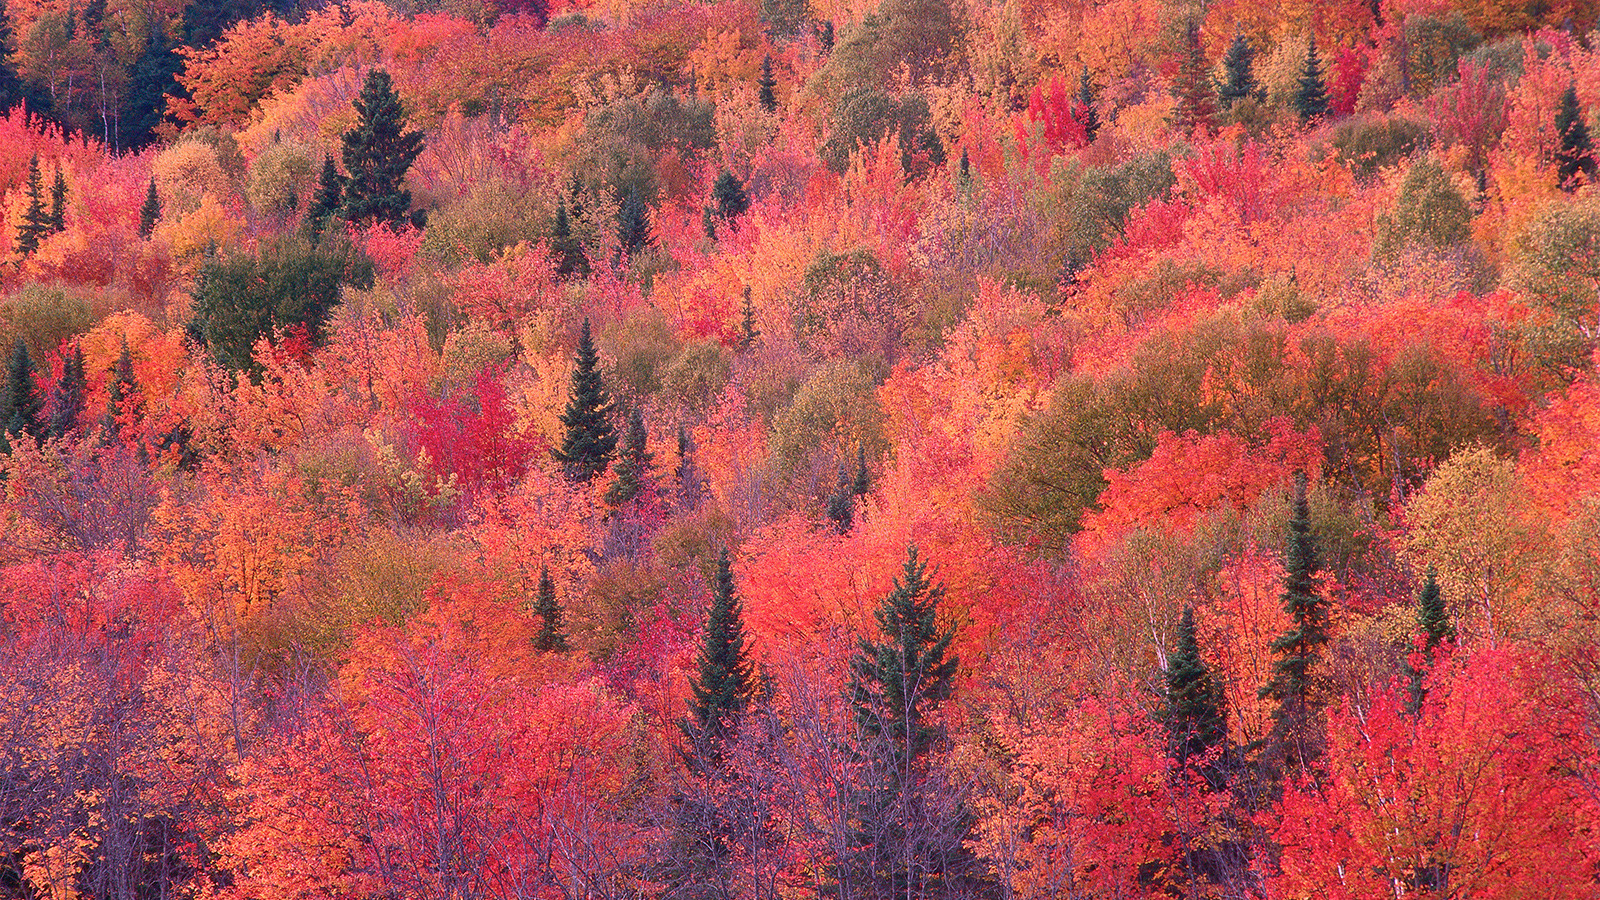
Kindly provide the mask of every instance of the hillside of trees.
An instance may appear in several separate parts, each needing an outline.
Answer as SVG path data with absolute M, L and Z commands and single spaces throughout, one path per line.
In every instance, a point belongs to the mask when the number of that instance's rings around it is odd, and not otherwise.
M 1600 1 L 1418 0 L 4 0 L 0 24 L 0 900 L 1132 900 L 1136 898 L 1600 898 Z

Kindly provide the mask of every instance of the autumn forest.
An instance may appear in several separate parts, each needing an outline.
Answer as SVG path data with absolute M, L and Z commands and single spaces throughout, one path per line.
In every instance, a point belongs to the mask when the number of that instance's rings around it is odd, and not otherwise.
M 1600 2 L 1559 0 L 3 0 L 0 30 L 0 899 L 32 900 L 1112 900 L 1147 898 L 1598 898 L 1600 884 Z

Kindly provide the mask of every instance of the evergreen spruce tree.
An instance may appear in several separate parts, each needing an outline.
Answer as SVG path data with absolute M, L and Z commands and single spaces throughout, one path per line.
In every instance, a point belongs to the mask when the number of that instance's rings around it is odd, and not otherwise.
M 1313 37 L 1308 43 L 1307 55 L 1290 103 L 1303 122 L 1308 122 L 1326 115 L 1329 110 L 1329 102 L 1322 68 Z
M 1210 128 L 1214 121 L 1216 110 L 1215 90 L 1200 40 L 1198 26 L 1190 26 L 1184 61 L 1178 76 L 1178 101 L 1174 116 L 1177 124 L 1185 132 Z
M 753 672 L 746 648 L 747 638 L 742 619 L 742 606 L 735 590 L 728 555 L 725 549 L 719 555 L 712 587 L 712 601 L 696 662 L 696 673 L 691 682 L 687 717 L 680 725 L 687 744 L 685 756 L 691 771 L 702 773 L 718 768 L 723 760 L 723 752 L 753 694 Z
M 1083 119 L 1082 123 L 1084 128 L 1086 138 L 1091 142 L 1095 140 L 1101 124 L 1097 110 L 1098 99 L 1089 68 L 1085 65 L 1081 71 L 1078 103 Z
M 0 2 L 0 110 L 10 110 L 27 100 L 27 91 L 11 59 L 14 48 L 13 39 L 13 30 L 10 17 L 5 3 Z M 29 112 L 37 114 L 42 110 L 29 108 Z
M 4 430 L 7 451 L 10 447 L 9 438 L 24 433 L 38 438 L 44 434 L 44 402 L 39 396 L 36 383 L 37 369 L 24 342 L 17 339 L 8 369 L 3 405 L 0 409 L 5 421 Z
M 575 360 L 568 403 L 560 420 L 566 431 L 561 446 L 553 455 L 563 465 L 568 479 L 586 483 L 607 469 L 616 450 L 617 438 L 611 419 L 613 408 L 600 373 L 598 355 L 592 342 L 590 322 L 586 317 L 583 324 Z
M 338 214 L 343 202 L 345 179 L 339 172 L 331 154 L 325 154 L 318 185 L 306 214 L 306 221 L 313 240 L 319 239 L 330 220 Z
M 1273 677 L 1260 691 L 1261 698 L 1277 700 L 1278 705 L 1274 712 L 1274 735 L 1292 760 L 1302 765 L 1306 762 L 1305 732 L 1312 709 L 1312 670 L 1320 660 L 1322 646 L 1327 643 L 1328 601 L 1317 590 L 1316 577 L 1320 566 L 1316 542 L 1310 528 L 1305 475 L 1301 473 L 1296 476 L 1294 500 L 1285 556 L 1285 582 L 1282 597 L 1283 607 L 1292 619 L 1292 627 L 1272 642 L 1271 649 L 1277 657 L 1273 666 Z
M 119 428 L 119 418 L 126 414 L 136 413 L 142 405 L 134 372 L 130 349 L 124 337 L 118 359 L 113 369 L 111 382 L 108 391 L 108 404 L 101 423 L 102 430 L 108 435 L 115 435 Z
M 541 623 L 540 629 L 535 639 L 535 649 L 540 652 L 566 653 L 571 648 L 564 630 L 563 610 L 556 598 L 554 586 L 547 567 L 542 565 L 539 579 L 535 613 L 539 616 Z
M 855 498 L 849 478 L 843 465 L 838 470 L 837 488 L 829 497 L 826 506 L 826 515 L 842 535 L 847 533 L 853 528 Z
M 972 183 L 971 166 L 968 150 L 964 147 L 958 163 L 957 176 L 957 183 L 958 189 L 964 192 L 970 189 Z
M 68 190 L 63 171 L 58 164 L 51 190 L 51 209 L 48 216 L 47 225 L 49 233 L 53 234 L 62 232 L 65 228 L 65 202 Z
M 555 259 L 557 275 L 562 278 L 581 277 L 586 276 L 590 270 L 589 262 L 581 242 L 573 233 L 570 219 L 564 197 L 559 200 L 552 234 L 551 252 Z
M 775 91 L 777 82 L 774 74 L 771 56 L 767 55 L 763 58 L 758 85 L 758 99 L 763 109 L 768 112 L 775 112 L 778 104 Z
M 1434 663 L 1437 651 L 1441 645 L 1454 640 L 1456 636 L 1434 571 L 1430 568 L 1418 597 L 1417 606 L 1417 617 L 1420 660 L 1414 662 L 1408 659 L 1409 688 L 1410 698 L 1408 706 L 1413 713 L 1419 711 L 1425 695 L 1423 680 L 1429 667 Z
M 1195 631 L 1193 608 L 1186 606 L 1179 627 L 1177 645 L 1169 656 L 1166 674 L 1166 700 L 1163 711 L 1163 719 L 1169 735 L 1169 753 L 1178 767 L 1189 765 L 1191 760 L 1204 760 L 1202 771 L 1214 789 L 1224 787 L 1217 755 L 1225 746 L 1227 738 L 1226 706 L 1221 690 L 1201 658 Z
M 342 152 L 344 167 L 348 175 L 341 206 L 342 218 L 362 226 L 375 221 L 397 227 L 406 220 L 411 202 L 410 192 L 404 186 L 405 175 L 422 149 L 422 134 L 407 130 L 406 115 L 388 73 L 379 67 L 368 72 L 362 91 L 354 103 L 358 118 L 355 127 L 343 135 Z
M 760 338 L 761 332 L 757 323 L 753 305 L 751 288 L 747 285 L 743 290 L 743 298 L 741 308 L 741 316 L 740 331 L 738 339 L 738 349 L 743 352 L 751 349 Z
M 944 735 L 934 713 L 949 698 L 959 662 L 950 652 L 954 629 L 941 629 L 937 620 L 945 589 L 931 581 L 915 547 L 911 547 L 902 572 L 875 614 L 882 639 L 862 639 L 853 657 L 848 690 L 860 736 L 857 752 L 861 768 L 856 831 L 840 861 L 839 883 L 849 882 L 856 896 L 914 898 L 968 895 L 981 887 L 981 870 L 968 846 L 973 820 L 958 788 L 947 780 L 933 756 Z
M 724 170 L 715 181 L 712 193 L 712 198 L 716 208 L 716 214 L 725 221 L 732 223 L 750 207 L 750 199 L 741 181 L 729 171 Z
M 1597 167 L 1590 133 L 1577 97 L 1575 84 L 1569 82 L 1569 86 L 1562 96 L 1556 119 L 1556 128 L 1560 143 L 1557 153 L 1559 183 L 1564 190 L 1573 191 L 1580 183 L 1577 175 L 1581 174 L 1589 181 L 1595 177 Z
M 835 26 L 833 20 L 826 20 L 821 27 L 819 37 L 819 45 L 824 55 L 831 53 L 835 45 L 836 36 L 835 31 Z
M 1236 34 L 1224 57 L 1225 80 L 1218 93 L 1220 104 L 1224 109 L 1232 108 L 1237 103 L 1254 95 L 1259 88 L 1253 72 L 1255 51 L 1248 40 L 1243 34 Z
M 140 236 L 146 238 L 150 237 L 161 216 L 162 208 L 154 179 L 152 178 L 149 183 L 145 199 L 140 209 L 139 232 Z
M 49 217 L 44 205 L 42 178 L 40 173 L 38 157 L 36 153 L 31 157 L 27 173 L 26 188 L 27 204 L 22 221 L 18 228 L 16 243 L 17 251 L 25 256 L 30 255 L 37 249 L 41 239 L 49 234 Z
M 615 468 L 618 476 L 606 493 L 605 501 L 612 506 L 620 506 L 637 497 L 644 490 L 654 458 L 647 448 L 647 433 L 639 411 L 636 407 L 630 415 Z
M 851 486 L 852 492 L 857 498 L 863 498 L 870 493 L 872 484 L 871 472 L 868 468 L 864 446 L 858 445 L 856 472 Z
M 183 70 L 183 60 L 178 52 L 178 45 L 159 27 L 154 27 L 147 35 L 144 49 L 131 68 L 129 74 L 129 91 L 119 126 L 121 144 L 126 149 L 138 151 L 153 142 L 164 115 L 169 94 L 180 94 L 184 91 L 175 78 Z
M 618 214 L 618 235 L 620 252 L 624 255 L 631 256 L 649 247 L 654 242 L 648 216 L 648 209 L 636 188 L 630 188 L 619 207 Z
M 62 438 L 77 430 L 84 409 L 87 386 L 84 356 L 81 346 L 75 344 L 73 353 L 64 360 L 62 374 L 54 387 L 50 405 L 49 435 L 53 437 Z

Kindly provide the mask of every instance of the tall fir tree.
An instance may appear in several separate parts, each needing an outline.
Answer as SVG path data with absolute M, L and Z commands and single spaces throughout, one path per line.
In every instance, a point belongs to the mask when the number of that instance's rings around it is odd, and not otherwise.
M 45 405 L 39 394 L 37 384 L 37 368 L 24 342 L 19 338 L 15 344 L 8 369 L 3 406 L 0 410 L 4 417 L 4 433 L 6 441 L 6 449 L 10 449 L 10 439 L 22 433 L 34 437 L 43 436 L 45 423 L 44 416 Z
M 1409 680 L 1409 709 L 1414 713 L 1419 710 L 1425 697 L 1424 677 L 1434 662 L 1440 646 L 1454 641 L 1456 634 L 1434 571 L 1429 569 L 1417 601 L 1417 622 L 1418 628 L 1416 654 L 1407 661 Z
M 1192 607 L 1186 606 L 1180 622 L 1177 643 L 1167 660 L 1165 705 L 1161 714 L 1169 736 L 1169 754 L 1179 767 L 1187 766 L 1197 760 L 1201 762 L 1201 770 L 1214 790 L 1224 787 L 1219 757 L 1225 750 L 1228 732 L 1225 700 L 1220 688 L 1202 659 L 1197 641 Z
M 48 231 L 52 234 L 59 233 L 65 230 L 65 207 L 68 188 L 62 169 L 58 163 L 51 189 L 51 206 L 47 222 Z
M 1229 109 L 1238 103 L 1255 95 L 1259 87 L 1254 74 L 1255 51 L 1248 39 L 1241 33 L 1235 36 L 1223 59 L 1225 79 L 1217 94 L 1222 108 Z
M 1581 174 L 1584 180 L 1594 180 L 1597 167 L 1590 133 L 1576 93 L 1575 84 L 1571 82 L 1562 96 L 1556 119 L 1556 128 L 1560 143 L 1557 150 L 1558 182 L 1564 190 L 1573 191 L 1583 182 L 1577 177 Z
M 404 187 L 405 175 L 421 151 L 423 140 L 420 132 L 408 130 L 406 114 L 388 73 L 379 67 L 368 72 L 362 91 L 354 102 L 358 123 L 342 137 L 342 160 L 348 177 L 341 204 L 342 218 L 359 226 L 378 221 L 396 227 L 406 221 L 411 203 L 410 191 Z
M 113 368 L 111 381 L 108 388 L 108 401 L 106 410 L 101 422 L 101 429 L 108 436 L 116 436 L 120 431 L 120 420 L 126 416 L 137 414 L 143 406 L 134 372 L 130 348 L 125 338 L 122 342 L 118 359 Z
M 623 256 L 632 256 L 651 246 L 654 240 L 649 220 L 648 209 L 637 188 L 630 188 L 620 204 L 617 215 L 619 251 Z
M 143 50 L 129 71 L 129 90 L 118 130 L 121 147 L 135 151 L 150 145 L 155 139 L 165 113 L 169 94 L 179 95 L 185 91 L 175 78 L 183 71 L 184 62 L 176 44 L 160 26 L 149 29 Z
M 565 653 L 571 649 L 564 627 L 564 612 L 556 597 L 554 585 L 547 566 L 541 566 L 534 612 L 540 619 L 540 629 L 535 639 L 535 650 L 543 652 Z
M 8 111 L 27 100 L 27 91 L 12 60 L 12 54 L 15 48 L 13 41 L 13 29 L 7 3 L 0 1 L 0 110 Z M 40 110 L 30 108 L 28 111 L 37 114 Z
M 960 660 L 949 651 L 956 632 L 937 623 L 945 588 L 931 581 L 917 548 L 911 547 L 902 571 L 875 613 L 881 639 L 862 638 L 852 659 L 848 690 L 859 732 L 856 827 L 839 865 L 838 883 L 849 883 L 855 896 L 905 898 L 968 896 L 981 889 L 982 869 L 970 851 L 971 815 L 960 792 L 938 766 L 934 755 L 945 734 L 936 711 L 950 697 Z
M 836 491 L 828 497 L 825 507 L 825 514 L 840 534 L 847 534 L 854 526 L 855 496 L 851 488 L 851 483 L 844 466 L 840 465 L 838 472 Z
M 584 277 L 590 272 L 590 264 L 581 242 L 573 232 L 572 225 L 564 198 L 558 198 L 558 205 L 552 232 L 551 253 L 554 258 L 556 274 L 561 278 Z
M 740 216 L 747 211 L 750 205 L 750 199 L 741 180 L 725 169 L 718 177 L 713 185 L 712 198 L 716 213 L 721 218 L 731 224 Z
M 141 237 L 147 238 L 151 236 L 161 216 L 162 206 L 154 178 L 149 181 L 145 199 L 139 211 L 139 233 Z
M 1308 43 L 1307 53 L 1291 101 L 1292 106 L 1302 121 L 1308 123 L 1316 119 L 1326 116 L 1329 111 L 1329 101 L 1321 61 L 1313 38 Z
M 1190 26 L 1184 58 L 1177 80 L 1178 95 L 1174 116 L 1176 124 L 1185 132 L 1191 132 L 1197 129 L 1208 129 L 1213 125 L 1216 112 L 1216 92 L 1200 39 L 1198 26 Z
M 1261 698 L 1278 701 L 1274 713 L 1274 737 L 1292 762 L 1302 766 L 1308 761 L 1307 730 L 1313 709 L 1313 670 L 1320 660 L 1322 648 L 1327 642 L 1329 603 L 1318 589 L 1317 576 L 1320 566 L 1318 547 L 1310 526 L 1305 475 L 1300 473 L 1296 476 L 1292 514 L 1289 523 L 1285 559 L 1285 577 L 1282 604 L 1292 621 L 1291 627 L 1272 642 L 1271 648 L 1276 657 L 1272 678 L 1260 691 Z
M 607 469 L 616 451 L 617 437 L 612 420 L 613 407 L 601 375 L 598 356 L 592 340 L 590 321 L 586 318 L 583 323 L 575 359 L 568 402 L 560 418 L 565 431 L 561 447 L 554 452 L 555 459 L 563 465 L 568 479 L 586 483 Z
M 65 437 L 78 429 L 85 406 L 87 389 L 87 384 L 84 355 L 81 346 L 75 343 L 72 353 L 64 358 L 61 376 L 54 386 L 50 404 L 49 434 L 53 437 Z
M 639 411 L 636 407 L 630 414 L 615 467 L 616 479 L 607 491 L 605 501 L 612 506 L 620 506 L 638 497 L 647 485 L 653 457 L 647 446 L 648 435 Z
M 768 112 L 775 112 L 778 105 L 776 94 L 776 81 L 771 56 L 767 55 L 763 57 L 758 84 L 758 100 L 763 109 Z
M 338 170 L 331 154 L 325 154 L 319 177 L 318 186 L 312 197 L 312 202 L 306 213 L 306 223 L 313 240 L 319 239 L 332 218 L 338 215 L 343 202 L 345 179 Z
M 687 717 L 680 725 L 686 741 L 685 757 L 692 771 L 703 773 L 720 767 L 728 740 L 736 733 L 739 717 L 747 708 L 754 690 L 753 668 L 748 656 L 747 638 L 742 617 L 742 605 L 736 592 L 728 555 L 725 548 L 719 555 L 712 585 L 712 600 L 696 661 L 696 674 L 691 678 Z
M 1081 71 L 1077 105 L 1081 117 L 1086 139 L 1091 142 L 1096 139 L 1101 123 L 1097 108 L 1098 98 L 1089 68 L 1085 65 Z
M 46 210 L 44 200 L 44 192 L 37 153 L 30 158 L 26 179 L 26 189 L 27 205 L 17 231 L 16 248 L 24 257 L 30 255 L 37 249 L 42 238 L 48 235 L 50 230 L 49 214 Z
M 741 318 L 737 347 L 741 351 L 749 351 L 760 338 L 761 332 L 757 321 L 752 299 L 752 292 L 750 286 L 745 286 L 742 293 Z

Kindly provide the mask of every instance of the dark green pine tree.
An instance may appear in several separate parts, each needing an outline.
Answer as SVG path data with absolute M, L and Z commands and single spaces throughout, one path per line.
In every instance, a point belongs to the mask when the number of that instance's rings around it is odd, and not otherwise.
M 957 183 L 958 189 L 964 192 L 970 189 L 972 183 L 971 166 L 968 151 L 964 146 L 959 160 L 957 172 Z
M 65 230 L 65 204 L 68 188 L 62 169 L 58 165 L 53 182 L 51 192 L 51 207 L 47 222 L 48 229 L 51 234 L 59 233 Z
M 1168 658 L 1166 674 L 1166 697 L 1162 717 L 1169 736 L 1169 753 L 1180 768 L 1198 759 L 1208 783 L 1215 789 L 1223 788 L 1219 755 L 1225 750 L 1227 735 L 1226 704 L 1220 688 L 1201 658 L 1196 636 L 1192 607 L 1186 606 L 1179 627 L 1177 644 Z
M 169 38 L 162 28 L 156 27 L 149 30 L 144 49 L 129 71 L 129 89 L 120 124 L 120 140 L 124 148 L 137 151 L 153 142 L 164 115 L 169 94 L 180 94 L 184 91 L 175 78 L 183 70 L 183 59 L 178 52 L 178 44 Z
M 1196 129 L 1209 129 L 1214 121 L 1216 110 L 1215 89 L 1200 39 L 1198 26 L 1190 26 L 1184 59 L 1177 79 L 1178 95 L 1174 117 L 1177 124 L 1183 131 L 1190 132 Z
M 1086 138 L 1091 142 L 1095 140 L 1101 125 L 1097 110 L 1098 99 L 1089 68 L 1085 66 L 1081 70 L 1080 85 L 1077 104 L 1081 115 Z
M 1247 38 L 1242 34 L 1236 34 L 1224 57 L 1225 80 L 1217 93 L 1222 109 L 1229 109 L 1239 102 L 1255 95 L 1258 87 L 1253 70 L 1255 51 Z
M 753 670 L 747 652 L 747 639 L 742 619 L 742 606 L 735 590 L 728 554 L 725 548 L 719 556 L 712 586 L 712 601 L 696 662 L 696 673 L 691 682 L 687 718 L 680 724 L 687 746 L 684 756 L 692 771 L 703 774 L 720 766 L 728 739 L 736 732 L 739 717 L 747 708 L 754 689 Z
M 746 286 L 743 290 L 743 298 L 741 308 L 740 332 L 738 339 L 738 350 L 745 351 L 751 349 L 760 338 L 761 332 L 757 322 L 752 300 L 752 292 L 750 287 Z
M 61 377 L 54 386 L 50 406 L 49 435 L 58 438 L 65 437 L 78 429 L 84 408 L 87 385 L 84 356 L 81 346 L 74 345 L 73 353 L 64 359 Z
M 319 239 L 330 219 L 338 215 L 343 201 L 345 178 L 339 172 L 331 154 L 325 154 L 324 160 L 320 173 L 318 185 L 306 214 L 306 223 L 313 240 Z
M 1423 681 L 1427 671 L 1434 663 L 1438 649 L 1441 645 L 1454 641 L 1456 634 L 1434 572 L 1430 568 L 1418 597 L 1417 606 L 1418 641 L 1417 654 L 1408 659 L 1409 691 L 1410 697 L 1408 707 L 1413 713 L 1419 711 L 1425 695 Z
M 775 112 L 778 104 L 776 94 L 776 78 L 774 74 L 771 56 L 767 55 L 763 57 L 758 85 L 758 99 L 763 109 L 768 112 Z
M 649 247 L 654 242 L 648 215 L 648 208 L 636 188 L 630 188 L 619 207 L 617 216 L 618 226 L 619 252 L 625 256 L 631 256 Z
M 15 67 L 11 61 L 11 55 L 14 49 L 11 20 L 5 3 L 0 2 L 0 110 L 8 111 L 28 99 L 26 89 Z M 30 107 L 29 112 L 37 114 L 43 110 Z
M 541 566 L 535 610 L 541 622 L 540 629 L 535 639 L 535 649 L 540 652 L 566 653 L 571 649 L 564 628 L 564 617 L 562 608 L 556 598 L 554 585 L 546 566 Z
M 864 446 L 858 445 L 856 472 L 852 484 L 852 493 L 857 497 L 863 498 L 870 493 L 872 485 L 872 476 L 867 464 L 866 454 Z
M 1321 62 L 1313 39 L 1308 42 L 1307 54 L 1290 103 L 1303 122 L 1308 122 L 1326 115 L 1329 110 L 1329 102 Z
M 1285 582 L 1282 597 L 1283 607 L 1292 619 L 1291 628 L 1272 641 L 1271 648 L 1277 657 L 1273 666 L 1273 677 L 1260 691 L 1261 698 L 1277 700 L 1278 705 L 1274 712 L 1275 736 L 1293 760 L 1303 765 L 1306 760 L 1304 733 L 1312 708 L 1312 670 L 1319 661 L 1323 645 L 1327 642 L 1329 603 L 1317 589 L 1317 575 L 1320 566 L 1318 548 L 1310 527 L 1305 475 L 1301 473 L 1296 476 L 1294 501 L 1285 555 Z
M 598 355 L 592 342 L 590 322 L 586 317 L 583 323 L 577 350 L 568 403 L 560 419 L 565 431 L 561 447 L 554 452 L 555 459 L 563 464 L 567 476 L 571 481 L 588 482 L 607 469 L 615 453 L 618 438 L 611 420 L 613 408 L 600 373 Z
M 833 20 L 827 20 L 822 25 L 819 31 L 818 37 L 819 45 L 824 55 L 830 54 L 834 48 L 836 36 L 835 33 L 835 26 Z
M 407 130 L 406 114 L 388 73 L 379 67 L 368 72 L 362 91 L 354 103 L 358 118 L 356 126 L 342 136 L 342 159 L 348 178 L 341 205 L 342 217 L 353 224 L 363 225 L 376 221 L 397 227 L 406 220 L 411 202 L 410 192 L 404 186 L 405 175 L 422 149 L 421 132 Z
M 136 414 L 143 405 L 134 373 L 130 349 L 124 337 L 118 359 L 113 369 L 112 378 L 108 391 L 108 404 L 101 423 L 102 430 L 110 436 L 119 432 L 119 419 L 125 415 Z
M 750 207 L 750 199 L 742 182 L 729 171 L 724 170 L 715 181 L 712 192 L 712 198 L 718 216 L 731 224 Z
M 22 221 L 18 228 L 16 243 L 17 251 L 25 256 L 30 255 L 37 249 L 41 239 L 49 234 L 50 218 L 44 206 L 44 194 L 37 153 L 31 157 L 27 174 L 26 188 L 27 204 Z
M 1592 180 L 1596 173 L 1596 164 L 1591 137 L 1576 93 L 1575 84 L 1571 83 L 1562 96 L 1556 119 L 1556 129 L 1561 143 L 1557 149 L 1558 179 L 1563 190 L 1572 191 L 1581 183 L 1578 177 L 1581 173 L 1586 180 Z
M 619 507 L 639 496 L 647 485 L 653 457 L 647 446 L 648 435 L 639 411 L 636 407 L 630 414 L 615 468 L 617 475 L 616 479 L 607 491 L 605 499 L 610 506 Z
M 0 410 L 5 419 L 4 432 L 6 450 L 10 450 L 10 438 L 24 433 L 34 437 L 43 436 L 45 423 L 44 414 L 45 405 L 37 390 L 37 369 L 24 342 L 19 338 L 15 345 L 8 371 L 5 388 L 4 405 Z
M 147 238 L 152 234 L 161 216 L 162 206 L 153 177 L 149 182 L 145 199 L 140 209 L 139 232 L 140 236 Z
M 582 277 L 590 272 L 590 264 L 581 242 L 574 234 L 564 198 L 559 200 L 552 234 L 551 253 L 555 260 L 556 274 L 561 278 Z

